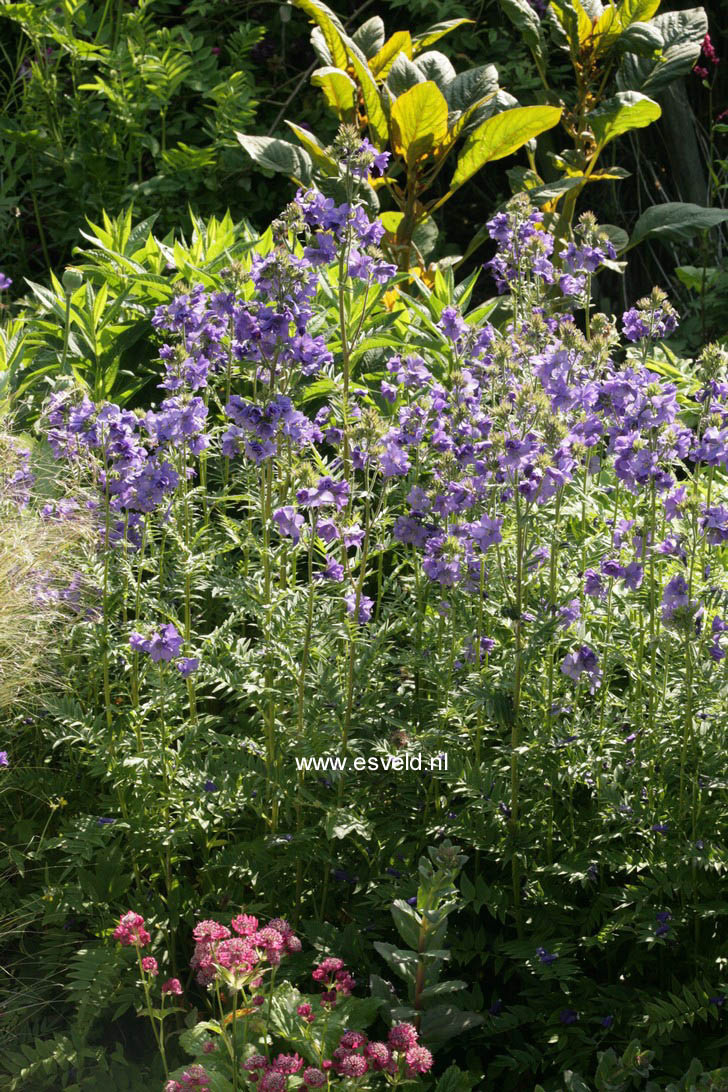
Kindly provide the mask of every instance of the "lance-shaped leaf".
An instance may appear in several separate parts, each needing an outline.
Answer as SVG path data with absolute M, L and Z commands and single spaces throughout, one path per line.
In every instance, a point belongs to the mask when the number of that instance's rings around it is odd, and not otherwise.
M 327 103 L 342 121 L 350 120 L 354 109 L 356 89 L 354 82 L 347 73 L 337 68 L 328 66 L 316 70 L 311 77 L 312 85 L 322 87 Z
M 347 69 L 346 51 L 343 44 L 344 29 L 337 15 L 320 0 L 289 0 L 293 5 L 301 9 L 321 30 L 333 64 L 336 68 Z
M 475 22 L 467 18 L 459 18 L 457 19 L 443 21 L 433 25 L 424 32 L 414 36 L 412 43 L 413 56 L 417 55 L 434 43 L 460 26 Z
M 460 155 L 450 186 L 450 193 L 459 187 L 487 163 L 507 156 L 541 133 L 553 127 L 559 122 L 562 112 L 561 107 L 543 106 L 528 106 L 507 110 L 486 120 L 468 137 Z
M 373 75 L 382 79 L 386 77 L 397 56 L 402 52 L 408 59 L 412 60 L 412 44 L 410 35 L 408 31 L 399 31 L 392 35 L 369 61 L 369 66 Z
M 269 137 L 248 135 L 236 132 L 236 137 L 244 149 L 258 166 L 276 172 L 286 174 L 307 185 L 311 180 L 312 174 L 312 164 L 309 155 L 302 149 L 284 140 Z
M 318 169 L 325 175 L 338 175 L 338 162 L 326 153 L 323 145 L 314 134 L 286 119 L 285 123 L 293 132 L 305 149 Z
M 382 150 L 389 141 L 389 127 L 383 107 L 379 89 L 375 80 L 366 62 L 353 42 L 346 41 L 349 59 L 354 70 L 361 89 L 367 115 L 367 119 L 373 140 L 378 149 Z
M 399 97 L 392 106 L 390 121 L 393 148 L 396 153 L 403 156 L 411 167 L 419 158 L 431 153 L 446 140 L 448 132 L 448 110 L 445 98 L 432 80 L 416 85 Z
M 586 116 L 586 123 L 593 133 L 600 149 L 616 137 L 637 128 L 644 128 L 661 116 L 661 107 L 648 97 L 637 92 L 621 92 L 605 102 Z
M 617 78 L 618 87 L 640 90 L 650 94 L 657 94 L 675 79 L 688 73 L 699 58 L 702 42 L 708 30 L 707 17 L 702 7 L 680 11 L 665 13 L 654 18 L 649 26 L 660 35 L 661 43 L 658 55 L 650 57 L 638 57 L 631 53 L 625 54 Z

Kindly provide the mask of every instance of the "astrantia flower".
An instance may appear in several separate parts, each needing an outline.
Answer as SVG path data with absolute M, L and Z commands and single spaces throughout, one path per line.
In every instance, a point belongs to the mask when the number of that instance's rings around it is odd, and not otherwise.
M 145 919 L 140 915 L 132 911 L 128 912 L 121 916 L 119 924 L 114 931 L 113 936 L 124 946 L 134 946 L 143 947 L 151 941 L 150 933 L 144 927 Z
M 319 1088 L 326 1084 L 327 1078 L 325 1074 L 321 1069 L 314 1067 L 307 1067 L 303 1072 L 301 1076 L 304 1085 L 313 1088 Z
M 161 989 L 162 994 L 180 996 L 183 992 L 179 979 L 175 978 L 171 978 L 164 982 Z
M 433 1057 L 430 1051 L 426 1047 L 419 1045 L 414 1045 L 407 1050 L 405 1056 L 407 1076 L 422 1075 L 430 1071 L 433 1064 Z
M 142 969 L 153 976 L 158 975 L 158 967 L 157 960 L 153 957 L 149 956 L 143 958 L 141 962 Z
M 393 1050 L 402 1051 L 406 1051 L 418 1044 L 418 1037 L 417 1031 L 413 1024 L 405 1023 L 401 1023 L 392 1027 L 388 1034 L 388 1044 Z

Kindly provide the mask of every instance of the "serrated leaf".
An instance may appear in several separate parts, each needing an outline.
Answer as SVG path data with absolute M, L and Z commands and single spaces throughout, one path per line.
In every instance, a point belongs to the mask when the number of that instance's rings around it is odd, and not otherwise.
M 408 165 L 412 165 L 419 159 L 429 154 L 446 139 L 448 131 L 448 112 L 446 100 L 435 84 L 430 80 L 413 87 L 398 98 L 392 107 L 390 122 L 392 137 L 392 146 L 395 152 L 405 157 Z
M 561 108 L 549 106 L 528 106 L 507 110 L 488 119 L 469 135 L 460 154 L 450 186 L 451 191 L 459 187 L 487 163 L 508 156 L 536 136 L 556 125 L 561 117 Z
M 661 116 L 661 107 L 650 98 L 637 92 L 630 91 L 619 93 L 586 115 L 586 123 L 594 134 L 597 143 L 601 149 L 613 139 L 634 129 L 646 127 Z

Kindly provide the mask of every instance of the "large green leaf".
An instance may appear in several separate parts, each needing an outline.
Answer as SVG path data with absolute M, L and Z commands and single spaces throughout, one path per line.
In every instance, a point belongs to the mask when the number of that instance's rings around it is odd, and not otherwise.
M 289 175 L 305 184 L 311 182 L 312 172 L 312 164 L 309 155 L 302 149 L 284 140 L 263 136 L 255 136 L 235 132 L 236 137 L 244 149 L 257 165 L 268 170 Z
M 643 91 L 650 94 L 656 94 L 674 80 L 688 73 L 696 62 L 699 56 L 702 42 L 708 30 L 707 15 L 701 7 L 681 11 L 664 13 L 655 17 L 650 24 L 653 31 L 658 33 L 661 40 L 660 51 L 658 57 L 646 57 L 628 53 L 624 57 L 617 76 L 618 87 Z
M 500 0 L 504 12 L 522 36 L 526 44 L 540 59 L 544 56 L 545 44 L 540 19 L 536 12 L 526 0 Z
M 367 114 L 368 123 L 374 143 L 381 151 L 389 141 L 389 126 L 382 105 L 379 88 L 366 62 L 356 47 L 349 39 L 346 43 L 349 57 L 361 89 Z
M 390 68 L 386 82 L 388 88 L 396 98 L 400 96 L 417 84 L 425 82 L 425 76 L 414 63 L 403 54 L 399 54 Z
M 413 56 L 417 55 L 440 39 L 459 27 L 474 21 L 472 19 L 464 18 L 443 21 L 435 24 L 422 33 L 414 36 L 412 43 L 412 48 Z
M 382 79 L 386 77 L 397 56 L 402 52 L 408 59 L 412 59 L 412 44 L 410 35 L 408 31 L 399 31 L 392 35 L 382 46 L 375 56 L 369 60 L 369 66 L 373 75 Z
M 447 87 L 456 79 L 456 72 L 450 60 L 441 52 L 433 50 L 425 52 L 418 56 L 414 63 L 422 74 L 425 80 L 433 80 L 447 98 Z
M 653 236 L 669 242 L 682 243 L 689 241 L 698 232 L 712 228 L 728 220 L 728 210 L 718 208 L 704 207 L 689 203 L 679 202 L 670 202 L 648 208 L 637 221 L 630 240 L 629 249 L 649 236 Z
M 469 1092 L 478 1082 L 478 1078 L 465 1071 L 460 1070 L 458 1066 L 451 1064 L 438 1080 L 435 1088 L 435 1092 Z
M 334 176 L 338 174 L 338 164 L 336 160 L 327 154 L 323 145 L 313 133 L 286 119 L 285 124 L 290 128 L 303 146 L 315 165 L 323 174 Z
M 385 26 L 381 16 L 374 16 L 365 22 L 352 34 L 351 39 L 362 52 L 367 59 L 372 57 L 380 50 L 386 39 Z
M 643 94 L 631 91 L 619 93 L 585 116 L 587 124 L 591 129 L 600 148 L 619 136 L 634 129 L 646 127 L 661 116 L 661 109 L 658 104 Z
M 559 122 L 562 111 L 560 107 L 544 106 L 528 106 L 507 110 L 486 120 L 467 139 L 458 160 L 455 172 L 450 185 L 451 192 L 460 186 L 486 164 L 511 154 L 537 135 L 553 127 Z
M 592 35 L 593 29 L 592 22 L 579 0 L 551 0 L 550 9 L 556 17 L 567 37 L 573 56 L 577 56 L 582 47 Z
M 392 136 L 392 146 L 395 152 L 405 157 L 408 165 L 412 165 L 418 159 L 430 153 L 447 138 L 448 126 L 448 110 L 446 100 L 436 85 L 430 80 L 413 87 L 398 98 L 392 106 L 390 121 Z
M 337 15 L 320 0 L 289 0 L 293 5 L 301 9 L 320 29 L 322 33 L 333 64 L 335 67 L 345 70 L 347 65 L 346 52 L 343 42 L 344 29 Z
M 356 86 L 354 82 L 348 74 L 336 67 L 328 66 L 316 70 L 311 77 L 312 85 L 321 87 L 328 105 L 342 121 L 351 121 L 355 104 Z
M 625 28 L 638 21 L 643 22 L 652 18 L 659 8 L 661 0 L 623 0 L 618 9 L 618 17 L 621 27 Z
M 498 89 L 498 71 L 494 65 L 483 65 L 465 71 L 459 74 L 455 78 L 447 87 L 444 92 L 450 111 L 464 111 L 480 100 L 495 93 Z

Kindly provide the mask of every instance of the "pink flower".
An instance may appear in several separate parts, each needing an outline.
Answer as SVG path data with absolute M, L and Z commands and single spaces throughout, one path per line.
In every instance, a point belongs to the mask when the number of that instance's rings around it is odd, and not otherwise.
M 414 1045 L 408 1049 L 405 1055 L 405 1060 L 407 1064 L 407 1075 L 425 1074 L 429 1071 L 433 1063 L 433 1057 L 429 1050 L 423 1046 L 419 1045 Z
M 162 985 L 161 990 L 162 994 L 167 994 L 180 996 L 183 992 L 180 982 L 177 978 L 170 978 Z
M 151 937 L 144 927 L 144 918 L 133 911 L 129 911 L 121 916 L 119 924 L 112 935 L 124 946 L 135 946 L 143 947 L 150 942 Z
M 322 1070 L 315 1067 L 309 1067 L 302 1073 L 302 1079 L 304 1084 L 311 1088 L 318 1088 L 325 1084 L 327 1079 L 325 1074 Z
M 251 936 L 256 933 L 258 926 L 258 919 L 253 916 L 245 914 L 240 914 L 235 917 L 231 923 L 233 930 L 237 933 L 244 936 Z
M 406 1023 L 402 1023 L 392 1027 L 389 1032 L 388 1037 L 389 1046 L 394 1050 L 401 1051 L 406 1051 L 417 1044 L 418 1040 L 418 1035 L 415 1027 L 411 1024 Z
M 184 1090 L 191 1089 L 200 1089 L 205 1090 L 209 1089 L 210 1081 L 210 1077 L 202 1065 L 194 1064 L 187 1070 L 183 1072 L 181 1080 L 181 1085 Z
M 297 1074 L 304 1065 L 304 1060 L 297 1053 L 293 1055 L 279 1054 L 273 1062 L 271 1067 L 274 1072 L 287 1075 Z
M 300 1004 L 296 1010 L 298 1015 L 303 1019 L 310 1023 L 314 1020 L 313 1010 L 311 1005 L 307 1003 Z
M 261 1053 L 252 1055 L 243 1063 L 242 1068 L 248 1072 L 252 1072 L 258 1069 L 264 1069 L 267 1065 L 267 1059 Z
M 363 1046 L 367 1043 L 367 1036 L 362 1032 L 354 1030 L 347 1030 L 342 1036 L 340 1040 L 340 1046 L 351 1050 L 355 1050 Z
M 142 969 L 150 974 L 155 977 L 158 973 L 158 965 L 157 960 L 153 957 L 149 956 L 143 958 L 141 962 Z
M 342 959 L 335 957 L 327 957 L 315 969 L 312 973 L 312 977 L 317 981 L 323 981 L 337 971 L 343 969 L 344 963 Z
M 175 1080 L 171 1079 L 165 1083 L 163 1092 L 183 1092 L 183 1088 L 181 1084 Z
M 193 930 L 192 934 L 194 939 L 199 942 L 212 942 L 229 938 L 231 934 L 229 930 L 224 926 L 212 920 L 206 920 L 199 923 Z
M 208 1040 L 203 1043 L 203 1048 L 202 1046 L 203 1053 L 208 1054 L 216 1052 L 218 1048 L 217 1044 L 213 1040 Z
M 285 919 L 279 918 L 274 918 L 269 923 L 268 927 L 274 929 L 281 934 L 284 939 L 293 932 L 289 923 Z
M 351 1054 L 342 1060 L 339 1066 L 339 1071 L 342 1076 L 353 1078 L 357 1078 L 366 1074 L 368 1068 L 367 1061 L 363 1056 L 356 1054 Z
M 286 1086 L 286 1077 L 281 1073 L 273 1071 L 269 1071 L 263 1074 L 258 1085 L 260 1092 L 285 1092 Z
M 380 1042 L 370 1042 L 365 1046 L 364 1055 L 368 1060 L 371 1071 L 380 1071 L 385 1070 L 392 1060 L 392 1054 L 387 1044 Z

